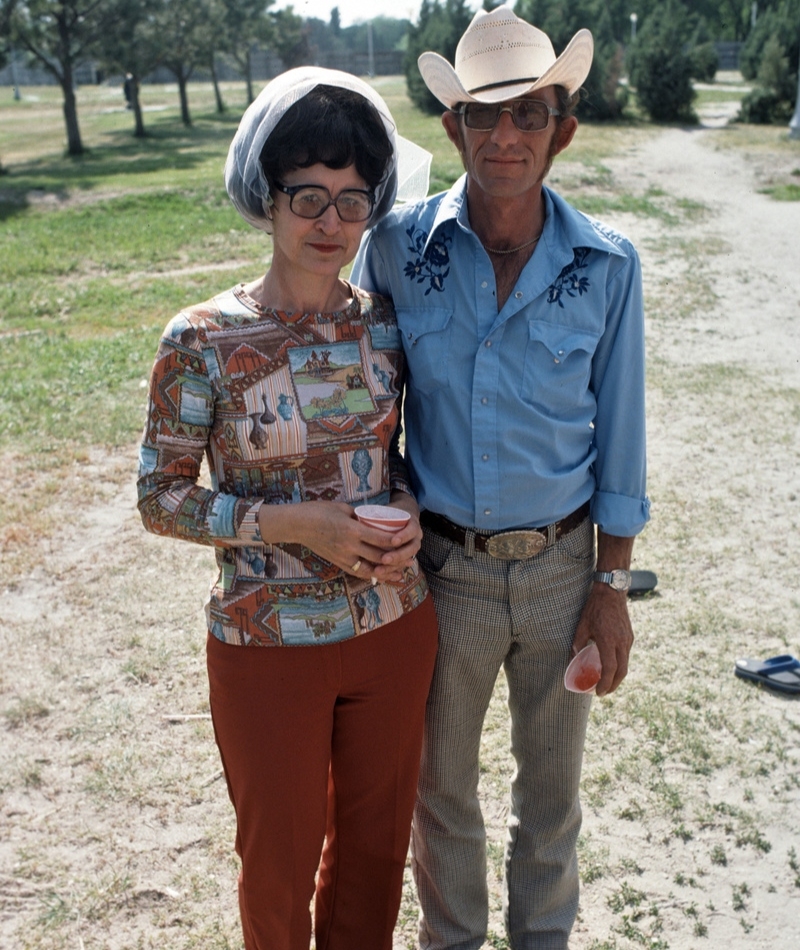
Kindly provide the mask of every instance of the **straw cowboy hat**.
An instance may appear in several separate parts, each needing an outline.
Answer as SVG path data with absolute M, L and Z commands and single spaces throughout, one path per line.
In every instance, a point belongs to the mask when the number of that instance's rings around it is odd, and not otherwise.
M 580 29 L 557 58 L 551 42 L 545 33 L 519 18 L 505 5 L 490 12 L 478 11 L 458 43 L 455 55 L 455 68 L 439 54 L 425 51 L 418 59 L 420 73 L 431 92 L 450 110 L 458 103 L 471 102 L 495 103 L 521 97 L 537 89 L 551 85 L 563 85 L 571 95 L 579 89 L 589 72 L 593 55 L 593 37 L 588 29 Z

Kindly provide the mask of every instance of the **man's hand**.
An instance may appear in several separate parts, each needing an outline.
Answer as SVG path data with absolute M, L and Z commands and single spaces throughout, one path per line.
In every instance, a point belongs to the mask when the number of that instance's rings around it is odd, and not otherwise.
M 573 642 L 572 652 L 575 656 L 590 640 L 594 640 L 599 650 L 602 666 L 602 676 L 596 687 L 596 695 L 601 696 L 613 692 L 627 675 L 629 657 L 634 638 L 628 608 L 626 593 L 614 590 L 604 582 L 594 582 L 578 624 Z M 616 569 L 629 569 L 635 539 L 613 536 L 598 530 L 598 544 L 597 571 L 609 572 Z
M 596 695 L 601 696 L 614 691 L 622 681 L 627 673 L 628 659 L 634 638 L 627 607 L 626 593 L 612 590 L 607 584 L 595 583 L 591 591 L 577 627 L 572 650 L 573 656 L 591 640 L 595 641 L 599 651 L 602 665 L 602 676 L 596 687 Z

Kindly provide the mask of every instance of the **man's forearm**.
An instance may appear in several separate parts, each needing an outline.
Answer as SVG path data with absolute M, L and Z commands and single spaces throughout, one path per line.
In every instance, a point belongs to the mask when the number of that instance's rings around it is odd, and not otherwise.
M 605 572 L 621 569 L 629 570 L 635 538 L 631 537 L 621 537 L 607 534 L 598 529 L 597 536 L 597 570 Z

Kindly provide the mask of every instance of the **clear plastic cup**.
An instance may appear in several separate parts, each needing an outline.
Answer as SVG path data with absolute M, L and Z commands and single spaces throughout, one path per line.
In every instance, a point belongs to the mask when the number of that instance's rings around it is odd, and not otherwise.
M 578 693 L 586 693 L 593 692 L 602 675 L 602 666 L 599 651 L 595 643 L 591 641 L 574 657 L 568 666 L 564 678 L 564 684 L 567 690 Z

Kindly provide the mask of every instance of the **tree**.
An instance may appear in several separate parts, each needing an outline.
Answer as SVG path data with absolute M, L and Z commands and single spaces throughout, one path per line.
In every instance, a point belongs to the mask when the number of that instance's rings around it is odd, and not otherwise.
M 766 45 L 773 36 L 779 37 L 788 58 L 789 69 L 796 77 L 800 58 L 800 0 L 773 0 L 772 3 L 761 3 L 759 8 L 768 7 L 760 12 L 755 25 L 746 40 L 740 55 L 740 69 L 745 79 L 751 80 L 756 79 Z
M 268 9 L 275 0 L 223 0 L 225 11 L 223 46 L 226 53 L 231 56 L 246 82 L 248 105 L 254 100 L 251 58 L 253 48 L 258 44 L 269 45 L 272 37 L 273 29 L 272 22 L 268 14 Z
M 197 66 L 208 62 L 208 33 L 206 26 L 210 11 L 208 0 L 167 0 L 160 9 L 156 21 L 161 43 L 160 62 L 175 76 L 178 86 L 182 122 L 187 126 L 191 125 L 187 88 L 189 79 Z
M 458 42 L 472 19 L 473 13 L 466 0 L 444 0 L 444 5 L 438 0 L 423 0 L 417 25 L 409 27 L 408 48 L 405 67 L 407 88 L 410 99 L 420 109 L 431 114 L 442 113 L 443 106 L 430 92 L 424 82 L 417 66 L 418 56 L 425 51 L 436 51 L 453 64 Z
M 742 101 L 739 113 L 737 117 L 738 121 L 760 124 L 785 124 L 792 118 L 797 85 L 795 76 L 790 72 L 789 59 L 778 33 L 772 35 L 764 45 L 756 79 L 756 85 Z
M 0 0 L 0 69 L 5 67 L 9 54 L 13 54 L 10 42 L 10 25 L 11 15 L 14 9 L 16 0 Z M 6 174 L 8 170 L 3 167 L 2 161 L 0 161 L 0 175 Z
M 84 152 L 78 121 L 74 74 L 76 66 L 86 59 L 99 39 L 103 36 L 108 25 L 109 0 L 29 0 L 16 5 L 10 19 L 10 36 L 13 43 L 24 48 L 30 56 L 55 77 L 63 92 L 63 106 L 69 154 L 75 156 Z
M 593 35 L 595 48 L 591 69 L 583 85 L 582 94 L 577 113 L 581 118 L 602 119 L 613 119 L 619 116 L 625 103 L 625 88 L 620 84 L 624 63 L 621 38 L 615 32 L 612 8 L 615 4 L 600 0 L 522 0 L 517 7 L 517 14 L 544 31 L 550 38 L 558 55 L 580 28 L 589 26 Z
M 161 54 L 161 39 L 157 28 L 158 16 L 165 0 L 111 0 L 109 24 L 99 51 L 99 61 L 111 70 L 118 70 L 130 77 L 129 85 L 131 92 L 130 106 L 134 116 L 134 135 L 140 138 L 146 136 L 139 94 L 141 80 L 158 65 Z
M 291 6 L 270 14 L 272 22 L 272 35 L 270 43 L 271 47 L 280 57 L 287 69 L 295 67 L 309 62 L 310 56 L 310 50 L 307 31 L 302 18 L 295 14 Z
M 697 122 L 692 106 L 695 95 L 691 80 L 694 67 L 689 46 L 692 25 L 687 21 L 685 8 L 676 0 L 669 0 L 650 14 L 639 32 L 630 52 L 628 64 L 630 80 L 636 90 L 638 101 L 654 121 L 667 121 Z

